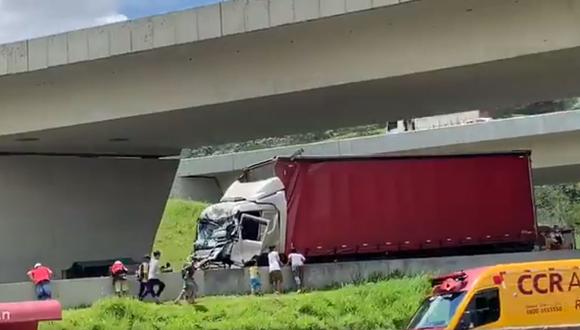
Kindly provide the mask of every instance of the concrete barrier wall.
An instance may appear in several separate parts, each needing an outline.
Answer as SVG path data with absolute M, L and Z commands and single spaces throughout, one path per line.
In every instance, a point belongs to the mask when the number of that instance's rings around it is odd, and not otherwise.
M 64 308 L 72 308 L 88 306 L 100 299 L 112 296 L 114 295 L 111 277 L 102 277 L 100 278 L 95 278 L 68 280 L 57 280 L 52 282 L 53 298 L 59 300 Z M 4 284 L 0 284 L 0 302 L 14 302 L 31 300 L 35 300 L 34 287 L 32 283 L 8 283 Z M 165 293 L 163 294 L 164 298 L 169 299 L 175 298 L 181 290 L 182 283 L 181 278 L 179 273 L 171 273 L 169 274 L 163 274 L 162 279 L 166 285 Z M 139 284 L 133 275 L 129 280 L 129 285 L 130 295 L 136 296 L 139 288 Z M 196 275 L 196 281 L 203 292 L 203 271 Z
M 368 261 L 336 263 L 305 265 L 305 287 L 312 289 L 321 289 L 333 286 L 359 282 L 375 277 L 385 276 L 396 271 L 407 274 L 428 273 L 444 273 L 458 270 L 504 263 L 544 260 L 551 259 L 580 259 L 580 251 L 550 251 L 540 252 L 448 257 Z M 87 306 L 102 298 L 113 295 L 111 278 L 91 278 L 74 280 L 59 280 L 53 282 L 54 298 L 59 300 L 65 308 Z M 199 296 L 244 294 L 249 292 L 249 276 L 247 271 L 243 269 L 233 269 L 229 270 L 211 270 L 196 273 L 196 280 Z M 33 285 L 29 283 L 12 283 L 10 284 L 0 284 L 0 302 L 12 302 L 30 300 L 35 299 Z M 162 279 L 167 286 L 162 298 L 166 300 L 172 300 L 177 296 L 182 286 L 181 278 L 179 273 L 163 274 Z M 289 268 L 285 267 L 283 271 L 285 290 L 291 290 L 295 288 Z M 261 272 L 263 288 L 266 292 L 271 291 L 268 281 L 267 268 L 261 268 Z M 136 296 L 138 289 L 138 282 L 132 276 L 129 281 L 131 295 Z

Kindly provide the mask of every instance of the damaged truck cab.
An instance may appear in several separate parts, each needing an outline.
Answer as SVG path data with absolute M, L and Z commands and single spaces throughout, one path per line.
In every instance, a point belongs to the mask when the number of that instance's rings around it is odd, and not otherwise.
M 270 246 L 284 246 L 284 236 L 286 220 L 286 199 L 284 193 L 284 187 L 279 178 L 275 177 L 270 179 L 253 182 L 246 182 L 236 181 L 226 192 L 219 203 L 211 205 L 201 213 L 198 223 L 197 238 L 194 246 L 195 258 L 208 260 L 208 266 L 217 266 L 226 265 L 242 267 L 244 263 L 256 257 L 262 256 Z

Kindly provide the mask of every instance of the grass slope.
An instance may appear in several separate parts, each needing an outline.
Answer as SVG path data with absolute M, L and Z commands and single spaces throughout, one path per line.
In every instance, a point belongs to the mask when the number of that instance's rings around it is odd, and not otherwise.
M 178 269 L 191 252 L 196 233 L 196 222 L 200 213 L 207 205 L 205 203 L 171 199 L 167 203 L 156 237 L 154 245 L 154 250 L 160 250 L 162 253 L 162 262 L 169 262 L 173 265 L 174 269 Z
M 234 329 L 247 330 L 270 329 L 274 330 L 293 329 L 355 329 L 359 330 L 382 329 L 402 329 L 428 290 L 428 281 L 423 277 L 414 277 L 344 287 L 337 290 L 275 296 L 269 295 L 262 297 L 243 296 L 237 297 L 210 297 L 201 299 L 196 306 L 156 305 L 143 303 L 129 299 L 110 299 L 99 302 L 89 309 L 66 311 L 64 315 L 64 321 L 48 323 L 41 326 L 40 330 L 65 330 L 134 329 L 139 330 L 158 329 L 175 330 L 198 329 Z

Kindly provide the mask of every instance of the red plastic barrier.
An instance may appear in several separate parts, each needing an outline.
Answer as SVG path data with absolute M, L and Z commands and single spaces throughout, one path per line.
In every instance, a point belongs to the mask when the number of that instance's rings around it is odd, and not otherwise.
M 60 303 L 55 300 L 51 300 L 47 301 L 22 302 L 16 303 L 0 303 L 0 330 L 37 330 L 39 321 L 62 320 L 62 309 Z

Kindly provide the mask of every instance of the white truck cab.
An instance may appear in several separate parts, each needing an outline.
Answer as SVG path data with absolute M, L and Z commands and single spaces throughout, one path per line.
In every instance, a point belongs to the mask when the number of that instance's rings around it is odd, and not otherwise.
M 280 249 L 284 247 L 285 240 L 287 204 L 283 184 L 279 178 L 275 177 L 252 182 L 235 181 L 227 190 L 219 203 L 211 205 L 202 212 L 198 221 L 197 238 L 194 244 L 194 257 L 198 259 L 206 259 L 208 267 L 220 267 L 224 265 L 240 267 L 253 258 L 258 258 L 265 254 L 270 246 L 275 246 Z

